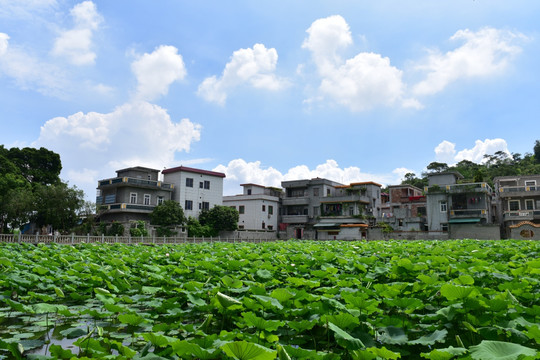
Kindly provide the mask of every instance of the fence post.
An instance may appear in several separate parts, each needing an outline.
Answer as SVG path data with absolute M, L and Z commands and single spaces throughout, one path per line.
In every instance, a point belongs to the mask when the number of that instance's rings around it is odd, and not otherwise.
M 87 234 L 87 243 L 91 242 L 90 241 L 90 236 L 88 232 Z
M 73 246 L 74 242 L 74 234 L 72 231 L 71 236 L 71 243 Z
M 21 243 L 21 232 L 19 232 L 18 235 L 18 243 Z
M 53 234 L 53 243 L 57 243 L 57 236 L 58 236 L 56 232 L 56 230 Z
M 155 244 L 155 234 L 153 234 L 152 237 L 152 243 Z
M 105 236 L 106 235 L 102 234 L 102 241 L 100 242 L 104 243 L 105 241 Z
M 38 235 L 39 237 L 38 232 L 36 232 L 35 243 L 36 245 L 39 241 Z
M 115 234 L 115 243 L 118 243 L 118 234 Z

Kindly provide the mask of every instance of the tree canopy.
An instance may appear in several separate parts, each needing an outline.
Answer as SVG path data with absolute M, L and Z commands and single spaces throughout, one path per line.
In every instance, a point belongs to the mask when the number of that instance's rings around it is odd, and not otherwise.
M 216 205 L 211 209 L 207 211 L 203 211 L 199 216 L 199 221 L 201 225 L 208 225 L 216 232 L 216 236 L 220 231 L 233 231 L 237 229 L 239 219 L 239 215 L 238 211 L 234 208 L 226 206 Z
M 151 220 L 151 224 L 166 227 L 184 224 L 186 220 L 184 214 L 183 210 L 179 203 L 172 200 L 168 200 L 155 207 L 150 216 Z

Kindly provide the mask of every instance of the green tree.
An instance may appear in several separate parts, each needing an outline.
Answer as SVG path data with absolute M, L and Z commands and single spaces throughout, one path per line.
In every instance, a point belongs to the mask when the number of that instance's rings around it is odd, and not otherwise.
M 10 160 L 19 170 L 22 176 L 29 182 L 45 185 L 53 184 L 57 184 L 61 181 L 59 177 L 62 167 L 60 157 L 59 155 L 45 148 L 36 149 L 27 147 L 22 149 L 16 148 L 12 148 L 7 152 L 7 156 Z
M 155 207 L 150 216 L 152 225 L 155 225 L 167 227 L 178 225 L 181 225 L 185 223 L 185 218 L 183 210 L 181 206 L 176 202 L 172 200 L 168 200 Z
M 536 140 L 535 144 L 533 149 L 534 153 L 535 162 L 538 164 L 540 164 L 540 140 Z
M 215 235 L 215 231 L 208 225 L 201 225 L 199 221 L 193 217 L 189 217 L 187 221 L 187 226 L 188 236 L 191 237 L 206 237 L 213 236 Z
M 53 229 L 65 232 L 72 229 L 77 223 L 79 219 L 78 215 L 84 204 L 84 192 L 74 187 L 69 187 L 67 183 L 60 182 L 59 184 L 53 185 L 45 185 L 37 184 L 35 191 L 35 202 L 34 206 L 35 212 L 33 219 L 38 226 L 52 225 Z
M 207 225 L 214 229 L 216 235 L 221 231 L 233 231 L 237 229 L 239 219 L 239 215 L 238 211 L 234 208 L 226 206 L 216 205 L 211 209 L 207 211 L 203 211 L 199 216 L 199 222 L 203 225 Z
M 431 163 L 427 165 L 427 169 L 431 171 L 432 172 L 443 172 L 448 170 L 449 168 L 447 164 L 445 163 L 435 162 L 431 162 Z

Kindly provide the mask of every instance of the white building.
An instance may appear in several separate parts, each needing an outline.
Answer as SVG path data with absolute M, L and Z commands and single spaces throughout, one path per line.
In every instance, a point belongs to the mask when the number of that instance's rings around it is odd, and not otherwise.
M 233 207 L 239 211 L 239 221 L 238 226 L 239 230 L 256 230 L 277 231 L 279 222 L 281 191 L 280 189 L 253 184 L 240 184 L 243 188 L 243 194 L 232 196 L 227 196 L 223 197 L 223 205 Z
M 210 209 L 217 205 L 222 205 L 223 195 L 223 180 L 226 175 L 222 173 L 180 166 L 174 168 L 166 169 L 162 171 L 164 182 L 174 184 L 173 200 L 177 202 L 182 206 L 186 218 L 191 216 L 197 219 L 201 211 Z

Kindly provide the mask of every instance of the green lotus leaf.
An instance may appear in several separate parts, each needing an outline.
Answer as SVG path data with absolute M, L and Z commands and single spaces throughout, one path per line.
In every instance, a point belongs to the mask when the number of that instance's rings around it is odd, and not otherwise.
M 468 351 L 464 348 L 455 348 L 451 346 L 450 347 L 442 349 L 435 349 L 428 353 L 421 353 L 421 357 L 432 360 L 449 360 L 457 356 L 459 356 L 464 354 Z
M 402 345 L 408 342 L 407 336 L 402 328 L 392 326 L 388 326 L 381 329 L 381 335 L 379 338 L 380 341 L 387 344 L 393 344 Z
M 471 294 L 474 289 L 474 287 L 469 287 L 461 286 L 450 284 L 444 284 L 441 288 L 440 290 L 441 294 L 449 300 L 463 299 L 467 297 Z
M 222 306 L 225 308 L 228 308 L 234 305 L 242 305 L 242 303 L 238 300 L 231 297 L 220 292 L 219 291 L 216 295 L 216 297 L 221 305 Z
M 277 308 L 281 310 L 283 309 L 283 305 L 276 299 L 272 297 L 260 295 L 253 295 L 253 297 L 257 299 L 265 308 Z
M 506 342 L 484 340 L 478 345 L 469 347 L 469 349 L 472 358 L 476 360 L 514 360 L 519 358 L 522 356 L 536 356 L 538 351 L 518 344 Z
M 259 330 L 263 330 L 271 332 L 277 330 L 279 327 L 284 325 L 284 321 L 272 320 L 267 320 L 263 318 L 257 316 L 252 312 L 246 312 L 241 314 L 244 319 L 245 323 L 249 326 L 257 328 Z
M 136 326 L 140 324 L 144 321 L 144 318 L 136 314 L 122 314 L 118 316 L 118 319 L 121 323 Z
M 420 338 L 409 342 L 409 344 L 431 345 L 433 345 L 438 342 L 444 342 L 448 333 L 449 332 L 445 329 L 441 330 L 437 330 L 432 333 L 429 335 L 420 337 Z
M 277 351 L 267 348 L 257 344 L 244 341 L 237 341 L 233 342 L 230 342 L 220 347 L 227 355 L 235 359 L 240 360 L 275 360 L 277 355 Z
M 65 350 L 59 345 L 53 344 L 49 347 L 49 351 L 51 355 L 58 359 L 70 359 L 76 356 L 77 355 L 73 354 L 70 350 Z
M 349 350 L 356 350 L 361 349 L 366 347 L 361 340 L 353 337 L 348 333 L 343 330 L 334 324 L 330 322 L 328 324 L 328 328 L 334 332 L 334 335 L 338 344 Z

